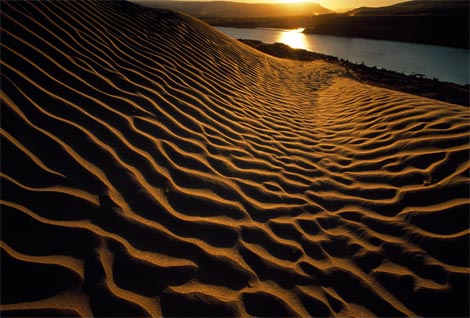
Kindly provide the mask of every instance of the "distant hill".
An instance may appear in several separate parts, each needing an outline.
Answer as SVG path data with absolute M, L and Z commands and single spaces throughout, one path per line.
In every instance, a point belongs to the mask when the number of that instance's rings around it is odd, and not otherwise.
M 415 0 L 384 7 L 374 8 L 364 7 L 349 11 L 343 14 L 326 14 L 312 17 L 311 24 L 305 31 L 305 33 L 353 37 L 433 44 L 463 48 L 469 48 L 469 1 L 443 1 Z
M 463 1 L 462 0 L 458 1 L 452 0 L 448 1 L 444 0 L 415 0 L 413 1 L 409 1 L 388 6 L 374 8 L 370 7 L 363 7 L 348 11 L 346 14 L 353 15 L 368 16 L 372 15 L 376 16 L 381 15 L 432 15 L 443 16 L 468 15 L 469 2 L 467 0 Z
M 204 2 L 196 1 L 138 0 L 133 0 L 132 2 L 152 8 L 159 8 L 179 11 L 199 18 L 210 17 L 225 17 L 244 18 L 267 17 L 305 16 L 309 16 L 334 12 L 316 3 L 281 3 L 277 4 L 265 3 L 244 3 L 225 1 L 210 1 Z

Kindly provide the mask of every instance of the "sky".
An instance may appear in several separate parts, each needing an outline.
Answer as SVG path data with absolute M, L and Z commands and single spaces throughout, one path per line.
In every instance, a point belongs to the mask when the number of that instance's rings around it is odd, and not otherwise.
M 334 10 L 348 9 L 352 9 L 364 6 L 373 7 L 377 7 L 389 5 L 407 1 L 408 0 L 229 0 L 236 2 L 259 3 L 278 3 L 301 2 L 311 2 L 318 3 L 327 8 Z M 204 1 L 213 1 L 211 0 L 201 0 Z
M 372 7 L 377 7 L 390 5 L 398 3 L 408 1 L 406 0 L 314 0 L 308 2 L 315 2 L 320 4 L 325 7 L 333 10 L 344 9 L 352 9 L 365 6 Z M 278 2 L 294 2 L 289 0 L 282 0 Z

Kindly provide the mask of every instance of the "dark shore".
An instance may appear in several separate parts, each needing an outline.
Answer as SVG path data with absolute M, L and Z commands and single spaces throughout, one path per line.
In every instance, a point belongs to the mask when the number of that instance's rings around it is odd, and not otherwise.
M 201 4 L 195 4 L 196 8 L 190 8 L 189 4 L 183 4 L 176 2 L 180 6 L 176 9 L 194 16 L 214 26 L 249 28 L 305 28 L 304 34 L 313 34 L 363 38 L 446 46 L 469 49 L 469 40 L 470 10 L 468 1 L 418 0 L 420 1 L 409 1 L 389 6 L 375 8 L 365 7 L 358 8 L 344 13 L 323 12 L 320 7 L 314 14 L 315 7 L 305 11 L 269 10 L 265 7 L 253 7 L 250 12 L 240 10 L 225 4 L 220 4 L 225 10 L 207 9 L 201 10 Z M 159 2 L 158 6 L 162 6 L 164 2 Z
M 306 29 L 304 33 L 365 38 L 428 44 L 448 46 L 469 49 L 469 16 L 470 10 L 468 1 L 454 0 L 420 0 L 418 1 L 409 1 L 377 8 L 363 7 L 352 10 L 342 14 L 325 14 L 313 17 L 311 25 Z
M 294 49 L 282 43 L 267 44 L 257 40 L 240 39 L 238 40 L 265 53 L 278 57 L 296 60 L 307 61 L 321 60 L 333 63 L 344 67 L 345 73 L 348 76 L 363 83 L 403 92 L 456 104 L 466 106 L 470 106 L 470 85 L 461 85 L 454 83 L 446 82 L 442 82 L 436 79 L 431 79 L 425 78 L 418 74 L 414 75 L 407 75 L 397 72 L 375 67 L 370 67 L 363 64 L 356 64 L 336 57 L 300 49 Z
M 398 41 L 455 47 L 469 49 L 469 22 L 468 15 L 450 16 L 413 15 L 407 16 L 354 16 L 338 14 L 326 14 L 313 18 L 311 27 L 305 29 L 304 33 L 311 34 L 327 35 Z
M 225 27 L 246 28 L 269 28 L 286 29 L 307 28 L 311 23 L 312 18 L 309 16 L 290 16 L 288 17 L 255 17 L 251 18 L 243 17 L 200 17 L 198 18 L 213 26 Z

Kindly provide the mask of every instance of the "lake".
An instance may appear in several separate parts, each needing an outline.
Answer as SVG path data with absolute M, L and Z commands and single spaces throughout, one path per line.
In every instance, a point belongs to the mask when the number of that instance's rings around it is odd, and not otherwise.
M 294 48 L 298 48 L 338 57 L 354 63 L 363 63 L 368 66 L 382 68 L 408 74 L 421 74 L 429 78 L 436 78 L 442 81 L 463 84 L 469 84 L 469 50 L 440 46 L 423 44 L 344 37 L 307 34 L 302 33 L 303 29 L 289 30 L 215 27 L 220 31 L 237 39 L 248 39 L 259 40 L 266 43 L 273 43 L 278 42 L 286 44 Z

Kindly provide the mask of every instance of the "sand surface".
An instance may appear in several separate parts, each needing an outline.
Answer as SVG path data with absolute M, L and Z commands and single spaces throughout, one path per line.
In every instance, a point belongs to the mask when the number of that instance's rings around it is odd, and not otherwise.
M 1 308 L 3 316 L 342 316 L 469 316 L 469 108 L 358 83 L 345 77 L 342 69 L 326 62 L 300 62 L 273 58 L 236 41 L 190 17 L 166 11 L 151 10 L 128 3 L 2 1 L 1 30 Z

